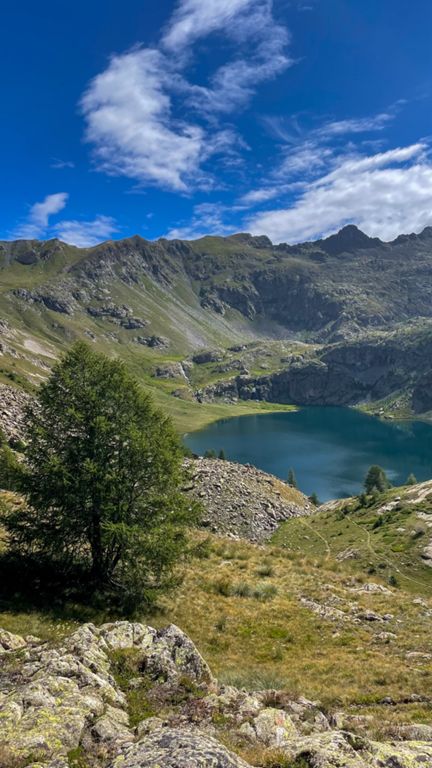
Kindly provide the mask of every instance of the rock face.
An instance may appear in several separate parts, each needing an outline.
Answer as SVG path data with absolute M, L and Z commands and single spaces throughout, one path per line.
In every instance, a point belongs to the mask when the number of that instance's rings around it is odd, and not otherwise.
M 96 627 L 91 624 L 84 625 L 57 646 L 43 644 L 35 638 L 22 639 L 0 630 L 4 650 L 0 670 L 0 767 L 69 768 L 71 754 L 80 754 L 80 764 L 97 768 L 251 768 L 237 752 L 277 755 L 280 764 L 306 766 L 310 768 L 409 768 L 432 765 L 431 728 L 412 726 L 401 733 L 402 743 L 378 743 L 356 736 L 344 728 L 351 722 L 340 713 L 334 717 L 335 728 L 317 704 L 303 699 L 291 700 L 285 692 L 263 691 L 252 693 L 218 685 L 204 660 L 189 638 L 174 625 L 159 631 L 145 625 L 123 621 Z M 157 714 L 143 710 L 141 720 L 129 706 L 131 692 L 136 706 L 138 692 Z M 115 676 L 123 659 L 123 665 L 134 661 L 137 675 L 128 680 Z M 233 751 L 222 745 L 228 739 Z
M 214 459 L 186 460 L 185 464 L 191 479 L 190 493 L 203 504 L 205 512 L 200 525 L 220 535 L 244 538 L 255 543 L 260 543 L 269 539 L 281 522 L 290 518 L 309 514 L 313 508 L 306 496 L 271 475 L 261 471 L 250 465 L 242 465 L 227 461 Z
M 283 370 L 263 375 L 237 375 L 217 382 L 197 391 L 196 396 L 199 401 L 212 401 L 220 399 L 227 401 L 253 400 L 304 405 L 349 405 L 369 401 L 378 401 L 400 391 L 406 392 L 407 404 L 414 413 L 423 413 L 432 409 L 430 358 L 432 353 L 432 332 L 418 332 L 408 326 L 394 334 L 380 334 L 355 340 L 328 345 L 316 351 L 315 355 L 296 360 L 290 360 Z

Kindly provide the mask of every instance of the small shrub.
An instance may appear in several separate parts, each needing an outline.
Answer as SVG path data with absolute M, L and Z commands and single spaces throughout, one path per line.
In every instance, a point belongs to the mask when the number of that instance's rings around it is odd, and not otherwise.
M 260 763 L 263 768 L 310 768 L 310 762 L 305 757 L 301 756 L 295 758 L 289 757 L 283 750 L 279 750 L 269 750 L 263 754 Z
M 210 585 L 212 591 L 215 593 L 225 597 L 230 597 L 233 593 L 233 587 L 231 582 L 227 579 L 221 579 L 220 581 L 214 582 Z
M 254 596 L 254 591 L 252 587 L 248 583 L 244 582 L 239 582 L 232 586 L 232 596 L 244 597 L 248 598 Z
M 256 570 L 255 572 L 257 576 L 264 577 L 270 577 L 274 575 L 274 570 L 273 566 L 269 563 L 264 563 L 260 565 L 259 565 Z
M 267 584 L 257 587 L 253 592 L 253 597 L 261 601 L 265 602 L 272 599 L 277 593 L 277 587 L 271 584 Z
M 192 550 L 193 556 L 200 560 L 209 559 L 211 555 L 211 540 L 207 538 L 197 544 Z

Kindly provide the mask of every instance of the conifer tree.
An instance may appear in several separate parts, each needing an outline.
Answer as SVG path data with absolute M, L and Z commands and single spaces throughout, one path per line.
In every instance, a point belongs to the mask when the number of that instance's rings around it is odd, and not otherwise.
M 28 502 L 26 509 L 9 512 L 4 521 L 13 547 L 16 551 L 37 553 L 63 566 L 74 563 L 89 569 L 92 584 L 99 590 L 110 588 L 150 599 L 160 590 L 167 589 L 175 582 L 174 567 L 187 550 L 186 527 L 194 521 L 196 509 L 179 490 L 183 482 L 181 443 L 170 421 L 154 407 L 135 379 L 128 373 L 123 363 L 96 353 L 80 341 L 74 345 L 53 371 L 47 382 L 41 386 L 36 401 L 27 412 L 26 474 L 23 483 Z
M 287 477 L 288 484 L 294 488 L 297 488 L 297 483 L 295 474 L 293 469 L 291 468 L 290 467 L 288 474 L 288 479 Z
M 375 491 L 379 493 L 383 493 L 390 487 L 390 483 L 383 468 L 377 465 L 372 465 L 369 469 L 365 478 L 364 483 L 365 493 L 370 494 Z

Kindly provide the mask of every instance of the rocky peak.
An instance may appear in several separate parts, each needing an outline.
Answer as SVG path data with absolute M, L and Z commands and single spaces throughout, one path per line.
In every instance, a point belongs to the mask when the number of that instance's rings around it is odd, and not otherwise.
M 241 243 L 256 248 L 260 249 L 265 248 L 271 248 L 272 244 L 271 240 L 265 235 L 259 236 L 254 236 L 249 233 L 237 233 L 227 238 L 227 239 L 237 243 Z
M 357 226 L 351 224 L 345 226 L 337 233 L 322 240 L 320 244 L 322 249 L 331 255 L 338 255 L 345 252 L 350 252 L 358 249 L 362 249 L 374 247 L 381 245 L 379 238 L 371 238 L 361 231 Z

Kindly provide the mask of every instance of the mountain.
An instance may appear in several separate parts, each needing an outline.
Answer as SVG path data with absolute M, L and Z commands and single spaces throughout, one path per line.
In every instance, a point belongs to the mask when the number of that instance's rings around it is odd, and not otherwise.
M 120 355 L 175 415 L 189 414 L 193 422 L 197 398 L 217 403 L 221 400 L 354 404 L 382 401 L 377 407 L 397 411 L 424 413 L 432 409 L 430 352 L 432 348 L 432 227 L 417 235 L 402 235 L 389 244 L 369 237 L 350 224 L 331 237 L 298 245 L 274 244 L 266 237 L 254 237 L 246 233 L 225 237 L 205 237 L 195 241 L 146 241 L 138 236 L 81 250 L 57 240 L 0 242 L 0 308 L 1 380 L 34 387 L 46 374 L 56 356 L 77 337 L 85 337 L 104 352 Z M 173 402 L 172 393 L 184 403 Z

